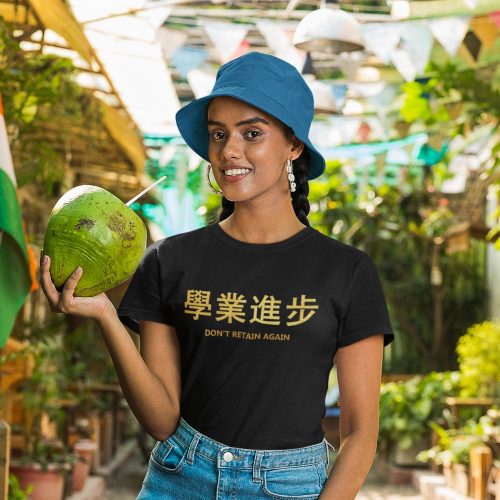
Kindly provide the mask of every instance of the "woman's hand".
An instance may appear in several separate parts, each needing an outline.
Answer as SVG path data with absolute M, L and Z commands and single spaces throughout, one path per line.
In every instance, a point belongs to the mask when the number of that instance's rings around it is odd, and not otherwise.
M 56 313 L 63 313 L 98 320 L 103 317 L 107 310 L 115 310 L 114 306 L 107 296 L 104 292 L 93 297 L 76 297 L 73 295 L 76 286 L 82 275 L 82 270 L 75 269 L 65 283 L 61 293 L 58 292 L 50 276 L 50 258 L 46 255 L 40 266 L 40 282 L 42 289 L 48 300 L 51 310 Z

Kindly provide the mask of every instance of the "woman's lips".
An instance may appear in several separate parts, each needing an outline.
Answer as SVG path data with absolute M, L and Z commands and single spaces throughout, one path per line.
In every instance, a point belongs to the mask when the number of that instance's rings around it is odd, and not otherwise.
M 250 171 L 242 174 L 234 175 L 230 176 L 230 175 L 223 174 L 223 180 L 226 182 L 230 183 L 234 183 L 238 182 L 246 176 L 251 173 L 251 169 Z

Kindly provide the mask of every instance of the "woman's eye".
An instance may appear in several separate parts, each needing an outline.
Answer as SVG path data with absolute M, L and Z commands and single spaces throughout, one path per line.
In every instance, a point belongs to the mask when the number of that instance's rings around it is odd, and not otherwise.
M 262 134 L 260 131 L 256 130 L 251 130 L 246 133 L 246 135 L 251 139 L 255 139 L 262 135 Z
M 215 140 L 220 140 L 222 139 L 224 135 L 223 132 L 219 131 L 216 131 L 211 133 L 211 137 Z

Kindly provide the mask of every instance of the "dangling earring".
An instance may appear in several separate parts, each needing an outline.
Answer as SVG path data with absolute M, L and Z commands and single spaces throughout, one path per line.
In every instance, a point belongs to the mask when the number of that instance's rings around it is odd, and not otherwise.
M 291 159 L 288 159 L 286 164 L 287 168 L 288 176 L 290 187 L 290 191 L 293 192 L 296 190 L 296 186 L 295 179 L 293 172 L 293 164 Z
M 223 196 L 223 192 L 216 189 L 215 189 L 211 183 L 210 179 L 209 174 L 211 168 L 211 164 L 208 164 L 206 175 L 207 182 L 211 190 L 217 194 L 221 196 Z

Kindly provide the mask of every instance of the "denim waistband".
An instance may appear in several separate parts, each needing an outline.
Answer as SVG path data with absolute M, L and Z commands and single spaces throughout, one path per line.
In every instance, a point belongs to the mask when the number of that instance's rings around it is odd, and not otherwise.
M 287 466 L 300 466 L 314 464 L 324 461 L 328 462 L 328 446 L 325 438 L 319 443 L 307 447 L 272 450 L 258 450 L 232 447 L 212 439 L 193 428 L 180 416 L 180 422 L 176 430 L 171 437 L 177 440 L 187 448 L 187 461 L 192 462 L 195 452 L 217 463 L 219 467 L 246 469 L 253 469 L 257 475 L 260 469 L 269 469 Z

